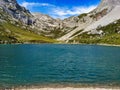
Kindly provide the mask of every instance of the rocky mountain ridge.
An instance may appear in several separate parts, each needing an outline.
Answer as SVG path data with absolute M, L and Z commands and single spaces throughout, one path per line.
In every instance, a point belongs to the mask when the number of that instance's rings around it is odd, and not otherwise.
M 17 26 L 19 26 L 23 28 L 23 29 L 27 29 L 32 31 L 37 34 L 40 35 L 51 38 L 56 39 L 59 41 L 64 41 L 68 42 L 78 36 L 86 32 L 90 34 L 101 34 L 105 33 L 101 30 L 98 31 L 97 28 L 103 27 L 107 25 L 120 19 L 120 11 L 119 13 L 120 7 L 120 0 L 101 0 L 101 2 L 99 6 L 91 12 L 82 14 L 78 16 L 74 16 L 67 18 L 63 20 L 57 19 L 55 19 L 47 15 L 46 15 L 39 13 L 31 13 L 23 7 L 22 7 L 18 4 L 16 0 L 0 0 L 0 22 L 9 22 Z
M 22 7 L 18 4 L 16 0 L 0 0 L 0 43 L 25 43 L 29 42 L 34 43 L 44 43 L 42 42 L 46 43 L 51 42 L 56 42 L 56 40 L 54 40 L 47 38 L 42 35 L 38 34 L 37 30 L 35 30 L 34 26 L 35 28 L 36 19 L 26 8 Z
M 37 34 L 45 36 L 52 38 L 56 38 L 67 33 L 68 27 L 64 24 L 62 20 L 58 19 L 54 19 L 51 17 L 50 16 L 39 13 L 35 13 L 33 14 L 29 12 L 30 11 L 25 8 L 19 5 L 16 0 L 0 0 L 0 21 L 6 21 L 16 25 L 16 26 L 20 26 L 25 29 L 27 28 L 27 29 L 31 30 Z
M 24 24 L 28 25 L 32 25 L 34 23 L 34 19 L 33 15 L 28 11 L 30 10 L 27 10 L 23 7 L 22 7 L 18 4 L 16 0 L 0 0 L 0 7 L 1 11 L 4 11 L 2 12 L 6 14 L 10 17 L 9 20 L 11 19 L 12 20 L 11 21 L 17 20 L 15 21 L 19 21 Z M 13 20 L 12 19 L 15 19 Z
M 94 10 L 86 14 L 82 14 L 79 16 L 77 16 L 81 19 L 77 22 L 78 27 L 65 35 L 58 39 L 59 40 L 67 41 L 70 40 L 75 37 L 85 32 L 94 33 L 99 34 L 97 33 L 101 34 L 101 31 L 98 31 L 96 30 L 97 28 L 105 26 L 119 19 L 120 19 L 120 11 L 119 13 L 120 7 L 119 9 L 120 5 L 120 0 L 101 0 L 101 2 L 99 6 Z M 76 18 L 75 16 L 74 18 Z M 84 21 L 81 21 L 82 20 Z

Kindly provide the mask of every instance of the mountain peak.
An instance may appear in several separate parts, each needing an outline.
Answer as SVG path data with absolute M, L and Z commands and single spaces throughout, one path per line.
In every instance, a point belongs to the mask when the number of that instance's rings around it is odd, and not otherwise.
M 33 24 L 34 20 L 33 15 L 28 11 L 30 10 L 25 9 L 25 8 L 20 6 L 17 2 L 17 0 L 0 0 L 0 6 L 1 10 L 0 13 L 4 13 L 3 17 L 4 16 L 9 16 L 9 21 L 10 19 L 13 23 L 14 19 L 17 21 L 21 22 L 21 23 L 29 25 L 30 23 L 30 25 Z
M 17 1 L 15 0 L 1 0 L 1 2 L 10 3 L 17 3 Z
M 119 5 L 120 5 L 120 0 L 101 0 L 101 2 L 99 6 L 97 7 L 96 12 L 99 12 L 105 9 L 107 9 L 109 13 L 109 11 L 110 11 L 115 7 Z
M 120 0 L 102 0 L 101 3 L 101 4 L 108 5 L 120 5 Z

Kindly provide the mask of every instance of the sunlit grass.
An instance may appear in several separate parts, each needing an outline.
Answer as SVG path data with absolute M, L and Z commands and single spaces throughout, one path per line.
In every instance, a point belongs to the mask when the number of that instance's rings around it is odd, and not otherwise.
M 36 42 L 41 43 L 53 43 L 58 42 L 56 40 L 45 37 L 34 33 L 34 32 L 28 30 L 22 29 L 21 28 L 14 25 L 7 23 L 5 23 L 0 26 L 2 26 L 1 30 L 0 28 L 1 34 L 4 34 L 0 36 L 4 37 L 2 38 L 7 40 L 10 38 L 7 36 L 11 36 L 17 39 L 18 41 L 23 42 L 34 42 L 38 43 Z M 10 34 L 8 34 L 7 35 L 6 30 L 10 32 Z

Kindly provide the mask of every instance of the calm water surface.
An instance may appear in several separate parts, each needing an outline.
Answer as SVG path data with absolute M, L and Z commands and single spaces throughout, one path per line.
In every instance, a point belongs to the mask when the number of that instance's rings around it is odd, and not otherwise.
M 120 47 L 110 47 L 91 45 L 57 45 L 47 44 L 44 44 L 40 45 L 0 45 L 0 87 L 7 87 L 23 85 L 37 85 L 48 84 L 63 83 L 84 84 L 115 84 L 120 85 Z

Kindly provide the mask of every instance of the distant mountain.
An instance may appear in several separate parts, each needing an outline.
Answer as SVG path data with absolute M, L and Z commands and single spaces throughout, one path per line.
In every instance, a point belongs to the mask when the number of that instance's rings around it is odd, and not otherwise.
M 3 20 L 7 21 L 6 20 L 12 23 L 12 24 L 16 24 L 14 25 L 19 26 L 20 23 L 23 29 L 24 27 L 24 29 L 28 28 L 37 34 L 45 36 L 52 38 L 56 38 L 60 37 L 65 34 L 72 29 L 70 29 L 70 28 L 66 26 L 62 20 L 58 19 L 54 19 L 51 17 L 50 16 L 39 13 L 32 13 L 31 15 L 30 11 L 23 7 L 18 4 L 16 0 L 1 0 L 0 3 L 0 11 L 1 19 L 0 17 L 1 22 Z
M 97 28 L 105 26 L 110 24 L 111 23 L 116 21 L 120 19 L 120 11 L 119 13 L 120 7 L 120 0 L 102 0 L 99 6 L 94 10 L 89 13 L 83 14 L 80 15 L 76 17 L 72 17 L 67 19 L 68 23 L 76 22 L 73 24 L 78 26 L 76 27 L 78 28 L 76 28 L 69 33 L 68 33 L 57 40 L 59 40 L 68 41 L 85 32 L 94 33 L 99 34 L 97 33 L 101 34 L 102 31 L 98 31 L 96 30 Z M 75 19 L 72 19 L 73 18 Z
M 35 20 L 35 22 L 33 26 L 35 30 L 36 28 L 36 32 L 45 36 L 53 38 L 57 38 L 62 36 L 63 35 L 67 33 L 66 27 L 67 28 L 63 22 L 62 20 L 58 19 L 54 19 L 51 17 L 47 15 L 39 13 L 33 13 L 32 15 L 34 16 Z
M 33 26 L 35 25 L 36 21 L 35 17 L 28 11 L 30 10 L 27 10 L 23 7 L 22 7 L 18 4 L 16 0 L 0 0 L 0 43 L 25 43 L 29 42 L 34 43 L 52 43 L 57 41 L 50 39 L 38 34 Z
M 120 0 L 101 0 L 101 2 L 99 6 L 95 9 L 92 11 L 88 13 L 84 13 L 80 15 L 67 18 L 63 20 L 57 19 L 55 19 L 47 15 L 39 13 L 30 13 L 30 11 L 23 7 L 18 4 L 16 0 L 0 0 L 0 43 L 24 43 L 28 42 L 33 43 L 37 42 L 38 43 L 44 43 L 49 42 L 47 43 L 53 42 L 60 41 L 68 43 L 104 43 L 105 40 L 110 41 L 106 43 L 111 43 L 112 43 L 115 37 L 115 39 L 117 38 L 116 42 L 113 43 L 118 44 L 120 39 L 120 34 L 119 36 L 120 30 L 120 20 L 119 22 L 120 16 L 120 11 L 119 13 L 120 7 Z M 111 38 L 111 42 L 110 40 Z

